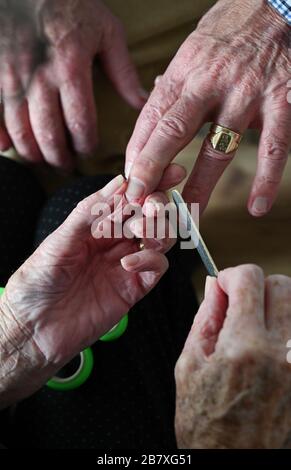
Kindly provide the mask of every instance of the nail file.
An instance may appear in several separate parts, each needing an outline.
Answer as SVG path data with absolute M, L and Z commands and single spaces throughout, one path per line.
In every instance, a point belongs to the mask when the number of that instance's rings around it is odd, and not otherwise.
M 178 213 L 188 232 L 197 249 L 202 261 L 210 276 L 217 277 L 219 272 L 211 256 L 196 224 L 188 209 L 187 205 L 184 200 L 179 191 L 175 190 L 171 192 L 175 204 L 178 210 Z

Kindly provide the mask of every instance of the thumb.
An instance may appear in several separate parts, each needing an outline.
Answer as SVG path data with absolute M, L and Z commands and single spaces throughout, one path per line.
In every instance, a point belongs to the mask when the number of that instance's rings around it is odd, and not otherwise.
M 126 181 L 122 175 L 119 175 L 114 178 L 105 186 L 97 192 L 82 200 L 66 219 L 61 226 L 46 239 L 44 243 L 47 248 L 53 246 L 57 245 L 59 251 L 63 249 L 68 252 L 72 247 L 76 249 L 76 242 L 85 243 L 87 239 L 91 234 L 92 225 L 100 215 L 100 211 L 106 213 L 109 209 L 109 214 L 116 202 L 115 197 L 120 198 L 126 189 Z
M 161 253 L 151 249 L 147 249 L 127 256 L 121 259 L 121 263 L 123 268 L 127 271 L 133 273 L 137 273 L 139 277 L 139 281 L 142 289 L 142 293 L 141 298 L 152 290 L 166 272 L 168 268 L 168 261 L 166 257 Z
M 218 337 L 223 325 L 226 314 L 228 302 L 227 297 L 219 286 L 217 279 L 208 276 L 206 281 L 205 290 L 205 297 L 196 315 L 192 328 L 186 341 L 182 355 L 186 357 L 188 356 L 189 361 L 194 360 L 198 364 L 202 364 L 206 358 L 214 352 Z
M 130 57 L 122 24 L 116 19 L 116 24 L 111 34 L 105 37 L 102 49 L 99 54 L 104 69 L 108 77 L 112 82 L 117 91 L 126 102 L 134 108 L 141 109 L 147 100 L 148 94 L 141 86 L 135 66 Z

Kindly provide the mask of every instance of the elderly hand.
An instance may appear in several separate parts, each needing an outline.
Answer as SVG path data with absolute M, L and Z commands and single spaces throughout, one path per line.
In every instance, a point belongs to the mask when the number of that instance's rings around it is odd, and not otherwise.
M 39 0 L 33 2 L 26 0 L 27 10 L 33 3 L 37 11 L 38 28 L 49 45 L 49 60 L 37 69 L 29 85 L 26 99 L 21 99 L 22 85 L 30 80 L 31 66 L 34 55 L 34 46 L 36 37 L 29 21 L 21 22 L 13 20 L 12 25 L 5 34 L 9 38 L 13 32 L 12 40 L 14 47 L 2 48 L 0 84 L 3 90 L 4 106 L 4 120 L 9 135 L 18 153 L 27 160 L 37 162 L 44 160 L 53 166 L 68 169 L 73 165 L 71 150 L 78 154 L 90 154 L 97 146 L 97 118 L 93 89 L 92 66 L 97 55 L 107 75 L 121 96 L 132 106 L 139 109 L 144 105 L 145 99 L 133 64 L 130 59 L 122 26 L 117 18 L 112 15 L 105 5 L 99 0 Z M 0 149 L 8 145 L 7 136 L 3 127 L 0 133 Z M 3 21 L 7 23 L 8 19 L 4 17 Z
M 257 266 L 247 265 L 225 270 L 219 274 L 218 279 L 207 278 L 205 298 L 196 317 L 183 351 L 177 363 L 176 370 L 177 401 L 176 406 L 176 435 L 179 448 L 280 448 L 288 443 L 288 435 L 291 430 L 291 367 L 288 363 L 286 345 L 291 336 L 291 279 L 280 275 L 270 276 L 265 280 L 262 272 Z
M 164 75 L 156 81 L 156 85 L 138 120 L 127 150 L 126 174 L 131 176 L 128 194 L 131 199 L 138 199 L 141 195 L 151 193 L 157 185 L 166 166 L 193 138 L 205 122 L 210 121 L 242 134 L 248 128 L 257 128 L 261 131 L 257 171 L 248 202 L 249 213 L 259 217 L 269 211 L 275 199 L 291 143 L 291 106 L 287 99 L 290 83 L 290 28 L 283 18 L 263 0 L 219 0 L 200 22 L 197 28 L 185 41 L 170 64 Z M 200 203 L 201 211 L 205 209 L 212 191 L 223 172 L 234 156 L 234 152 L 227 154 L 213 149 L 207 137 L 184 190 L 184 196 L 188 201 Z
M 127 183 L 121 175 L 114 179 L 104 188 L 81 202 L 63 224 L 41 244 L 35 252 L 10 279 L 0 302 L 0 347 L 1 366 L 0 371 L 0 407 L 26 396 L 34 391 L 74 356 L 116 325 L 129 309 L 149 292 L 157 283 L 168 267 L 168 262 L 163 253 L 173 245 L 175 240 L 167 235 L 162 239 L 147 238 L 143 240 L 146 250 L 139 251 L 138 241 L 133 236 L 143 239 L 143 221 L 153 222 L 156 217 L 153 213 L 153 204 L 166 202 L 166 196 L 161 192 L 151 195 L 145 202 L 142 215 L 134 220 L 127 218 L 126 222 L 127 232 L 133 238 L 105 238 L 101 236 L 112 223 L 112 217 L 117 218 L 120 211 L 120 207 L 113 212 L 114 196 L 120 196 L 124 205 L 125 201 L 124 194 Z M 111 209 L 111 213 L 100 219 L 100 203 L 107 203 Z

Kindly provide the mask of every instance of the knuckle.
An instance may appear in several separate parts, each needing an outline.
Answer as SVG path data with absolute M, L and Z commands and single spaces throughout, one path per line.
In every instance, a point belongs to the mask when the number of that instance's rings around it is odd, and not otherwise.
M 223 57 L 223 56 L 218 59 L 220 60 L 215 60 L 211 65 L 208 71 L 208 78 L 212 81 L 217 82 L 223 74 L 223 78 L 225 75 L 226 71 L 229 67 L 229 57 Z
M 13 139 L 22 144 L 26 144 L 26 143 L 31 141 L 31 134 L 28 129 L 22 128 L 23 127 L 19 127 L 13 130 Z
M 259 364 L 261 368 L 268 359 L 267 356 L 268 348 L 264 340 L 258 339 L 257 336 L 253 338 L 251 336 L 248 341 L 245 341 L 239 348 L 236 344 L 230 347 L 225 351 L 225 355 L 231 365 L 232 364 L 235 368 L 240 369 L 242 366 L 245 370 L 246 367 L 250 368 L 254 367 L 256 369 Z
M 50 132 L 46 132 L 41 130 L 40 132 L 39 130 L 38 137 L 39 141 L 42 146 L 42 147 L 46 149 L 46 151 L 50 151 L 59 153 L 63 150 L 65 146 L 64 142 L 57 133 Z
M 164 170 L 164 166 L 162 162 L 147 155 L 142 155 L 137 159 L 135 164 L 137 168 L 138 168 L 143 172 L 144 176 L 150 178 L 154 175 L 158 173 L 158 174 L 162 174 Z
M 162 112 L 160 107 L 159 104 L 151 103 L 153 102 L 148 102 L 145 106 L 143 111 L 142 113 L 145 121 L 147 121 L 154 124 L 162 118 Z
M 270 174 L 266 175 L 260 175 L 257 179 L 257 185 L 260 186 L 268 185 L 269 186 L 273 186 L 277 187 L 281 180 L 280 176 L 276 176 L 276 174 L 272 175 L 268 175 Z
M 256 95 L 258 87 L 260 84 L 260 82 L 257 75 L 255 71 L 249 70 L 247 75 L 245 75 L 239 83 L 236 89 L 235 87 L 235 90 L 237 90 L 241 96 L 248 96 L 252 98 Z
M 86 198 L 80 201 L 79 201 L 74 211 L 77 214 L 85 214 L 89 212 L 91 213 L 92 203 L 91 199 L 90 198 Z
M 161 120 L 158 127 L 157 131 L 160 136 L 168 138 L 168 137 L 173 138 L 179 140 L 185 140 L 188 134 L 188 127 L 186 121 L 180 116 L 176 114 L 171 114 L 173 115 L 164 116 Z
M 78 137 L 78 141 L 83 143 L 87 141 L 88 140 L 86 139 L 91 137 L 91 127 L 88 122 L 86 122 L 84 118 L 81 116 L 77 116 L 72 113 L 68 116 L 67 120 L 67 124 L 68 128 L 72 135 Z
M 280 161 L 284 161 L 287 159 L 288 149 L 288 144 L 281 138 L 274 136 L 268 136 L 265 140 L 263 144 L 262 154 L 262 158 L 265 158 L 269 160 Z

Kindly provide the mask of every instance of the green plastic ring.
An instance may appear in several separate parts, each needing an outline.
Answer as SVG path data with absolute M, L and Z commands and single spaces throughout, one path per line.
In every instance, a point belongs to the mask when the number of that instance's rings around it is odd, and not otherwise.
M 80 353 L 81 359 L 81 363 L 78 370 L 70 377 L 66 378 L 53 377 L 52 379 L 47 382 L 47 386 L 53 390 L 62 391 L 70 391 L 78 388 L 85 383 L 91 374 L 93 368 L 94 362 L 93 354 L 91 348 L 88 348 Z
M 119 337 L 123 335 L 127 328 L 128 324 L 128 314 L 121 319 L 121 321 L 106 334 L 100 338 L 100 341 L 107 342 L 114 341 L 118 339 Z
M 5 289 L 4 288 L 0 288 L 0 298 L 3 294 Z

